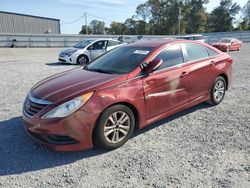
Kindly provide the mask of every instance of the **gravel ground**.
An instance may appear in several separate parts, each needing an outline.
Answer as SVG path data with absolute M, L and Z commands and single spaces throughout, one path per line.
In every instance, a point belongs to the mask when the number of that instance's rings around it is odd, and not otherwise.
M 61 49 L 0 49 L 0 161 L 0 187 L 45 187 L 165 187 L 201 187 L 246 188 L 250 187 L 250 83 L 250 44 L 245 44 L 243 49 L 239 52 L 230 52 L 234 60 L 234 83 L 232 88 L 227 94 L 223 102 L 214 108 L 206 104 L 201 104 L 190 109 L 156 123 L 145 129 L 139 131 L 122 147 L 116 150 L 108 152 L 96 149 L 92 149 L 87 151 L 66 153 L 52 151 L 36 143 L 25 134 L 21 119 L 21 108 L 26 94 L 33 84 L 52 74 L 75 67 L 71 65 L 64 65 L 56 63 L 58 53 Z

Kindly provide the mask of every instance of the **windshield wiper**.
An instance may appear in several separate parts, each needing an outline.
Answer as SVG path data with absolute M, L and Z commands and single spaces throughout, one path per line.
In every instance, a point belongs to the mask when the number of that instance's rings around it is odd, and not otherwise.
M 89 69 L 86 67 L 83 68 L 90 71 L 92 71 L 102 73 L 111 74 L 115 74 L 112 72 L 107 70 L 99 69 Z

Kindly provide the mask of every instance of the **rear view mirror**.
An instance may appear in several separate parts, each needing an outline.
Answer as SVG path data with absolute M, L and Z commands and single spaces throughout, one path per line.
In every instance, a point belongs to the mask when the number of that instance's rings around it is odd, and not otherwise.
M 157 59 L 154 59 L 148 63 L 142 63 L 140 66 L 140 67 L 144 72 L 148 74 L 151 73 L 161 66 L 161 65 L 163 61 L 163 60 L 159 58 L 155 58 Z

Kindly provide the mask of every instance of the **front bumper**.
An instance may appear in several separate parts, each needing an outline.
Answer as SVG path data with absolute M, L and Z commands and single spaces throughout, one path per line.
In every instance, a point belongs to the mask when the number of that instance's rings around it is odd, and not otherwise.
M 26 131 L 32 138 L 54 150 L 61 151 L 75 151 L 88 149 L 93 147 L 92 136 L 94 125 L 99 114 L 96 114 L 80 110 L 69 116 L 64 118 L 48 119 L 42 119 L 38 117 L 34 116 L 35 117 L 28 117 L 23 111 L 23 117 L 24 127 Z
M 72 58 L 69 56 L 60 56 L 60 54 L 58 60 L 61 62 L 73 64 L 75 64 L 75 62 L 73 62 Z

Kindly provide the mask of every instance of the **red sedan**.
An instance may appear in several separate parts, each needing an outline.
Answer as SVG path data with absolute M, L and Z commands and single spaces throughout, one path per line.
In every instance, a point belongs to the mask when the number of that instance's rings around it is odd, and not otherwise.
M 27 132 L 31 137 L 53 149 L 63 151 L 69 151 L 87 149 L 95 146 L 107 149 L 114 149 L 123 145 L 131 136 L 135 128 L 143 128 L 161 119 L 198 104 L 207 101 L 214 105 L 218 105 L 223 99 L 226 91 L 230 87 L 232 76 L 232 59 L 229 55 L 201 42 L 178 40 L 162 40 L 160 41 L 144 41 L 131 44 L 112 50 L 84 67 L 66 71 L 50 77 L 36 84 L 29 92 L 23 106 L 23 118 Z
M 214 43 L 211 45 L 218 49 L 224 52 L 235 51 L 237 50 L 238 52 L 242 46 L 243 46 L 242 41 L 241 41 L 237 39 L 231 38 L 225 38 L 221 39 L 218 43 Z

